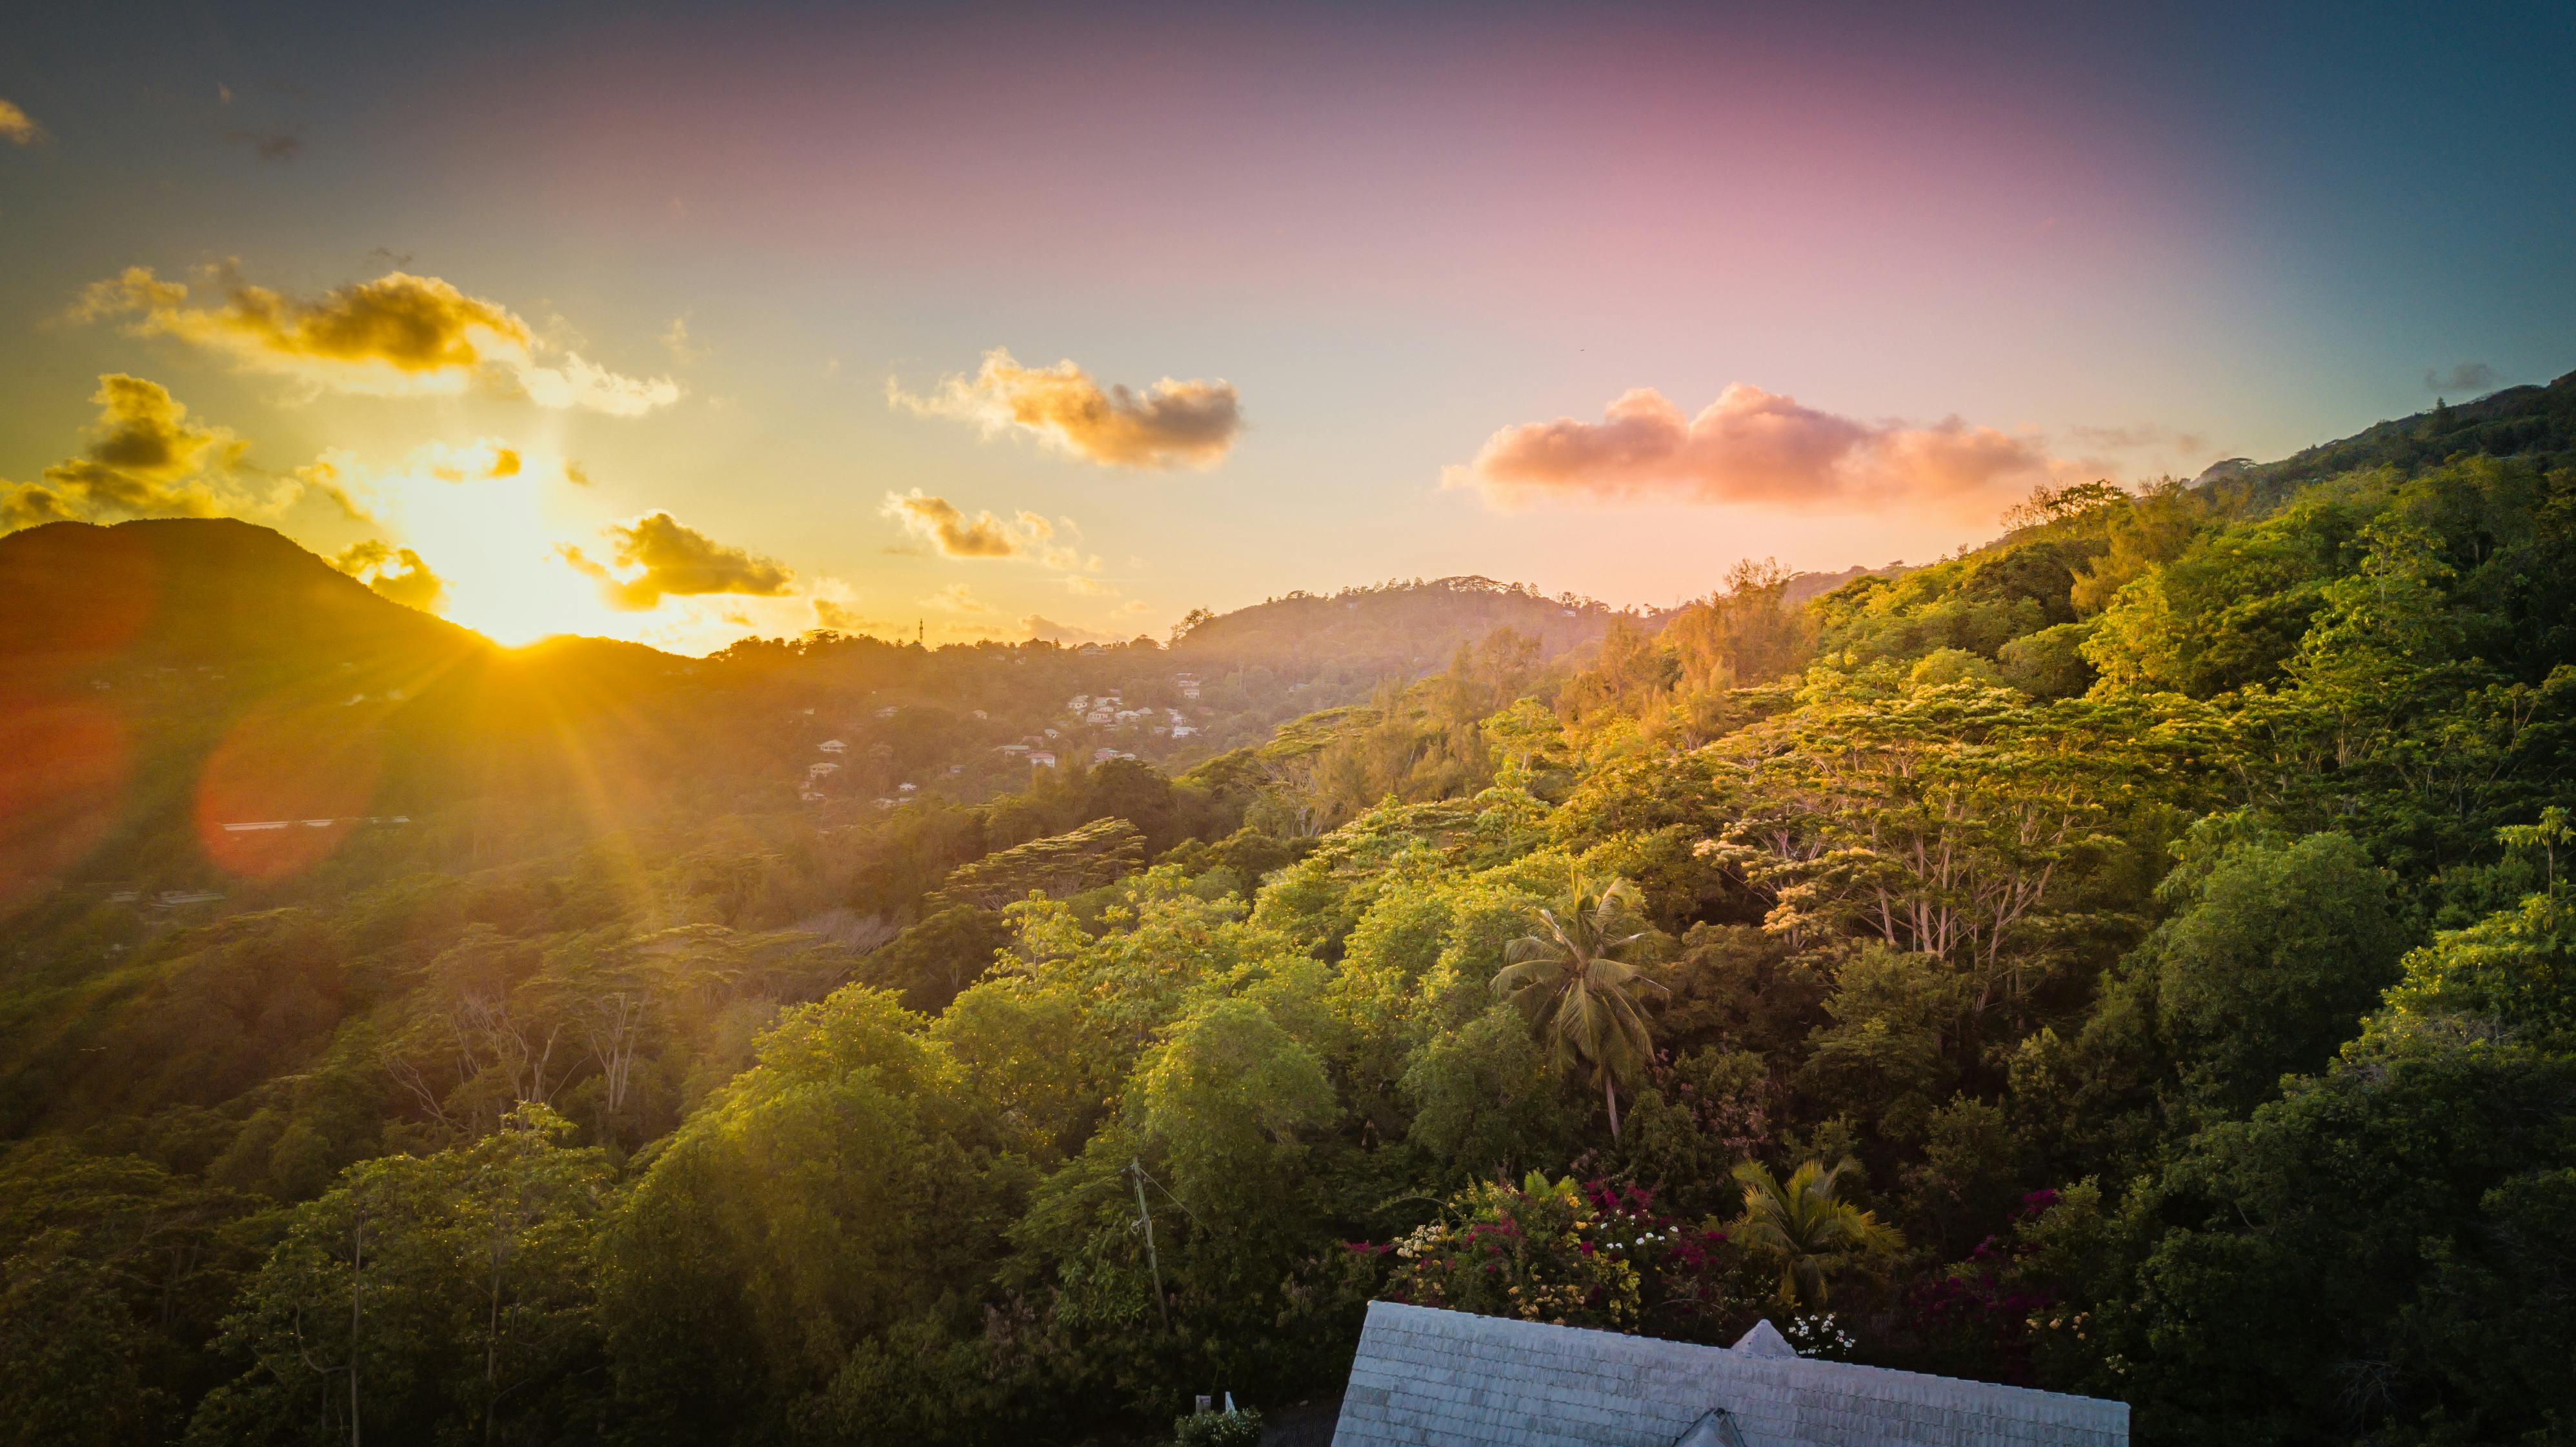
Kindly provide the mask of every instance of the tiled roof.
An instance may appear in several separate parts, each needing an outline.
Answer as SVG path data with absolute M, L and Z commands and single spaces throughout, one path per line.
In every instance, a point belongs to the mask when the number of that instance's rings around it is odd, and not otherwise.
M 1697 1427 L 1704 1441 L 1725 1442 L 1729 1426 L 1747 1447 L 2127 1447 L 2130 1409 L 2118 1402 L 1777 1354 L 1787 1343 L 1757 1327 L 1735 1350 L 1379 1302 L 1371 1304 L 1334 1439 L 1335 1447 L 1672 1447 Z

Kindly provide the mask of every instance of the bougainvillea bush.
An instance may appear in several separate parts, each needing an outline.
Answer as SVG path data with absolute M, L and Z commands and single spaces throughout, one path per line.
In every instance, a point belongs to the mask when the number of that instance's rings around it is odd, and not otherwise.
M 1381 1294 L 1390 1300 L 1524 1320 L 1688 1339 L 1717 1339 L 1757 1315 L 1743 1279 L 1745 1263 L 1722 1230 L 1662 1213 L 1647 1189 L 1601 1181 L 1583 1183 L 1533 1172 L 1520 1183 L 1481 1182 L 1450 1198 L 1442 1216 L 1386 1246 L 1359 1248 L 1384 1255 L 1393 1271 Z

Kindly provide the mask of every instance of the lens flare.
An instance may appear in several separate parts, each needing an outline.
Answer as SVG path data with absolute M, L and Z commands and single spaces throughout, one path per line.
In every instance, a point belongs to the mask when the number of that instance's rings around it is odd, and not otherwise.
M 368 814 L 382 766 L 382 751 L 373 719 L 347 706 L 266 704 L 254 710 L 233 727 L 208 759 L 196 792 L 194 815 L 199 845 L 210 861 L 237 877 L 272 881 L 299 873 L 328 857 Z
M 0 699 L 0 909 L 58 881 L 94 848 L 118 819 L 127 798 L 132 765 L 130 735 L 122 715 L 106 703 L 73 696 L 46 699 Z

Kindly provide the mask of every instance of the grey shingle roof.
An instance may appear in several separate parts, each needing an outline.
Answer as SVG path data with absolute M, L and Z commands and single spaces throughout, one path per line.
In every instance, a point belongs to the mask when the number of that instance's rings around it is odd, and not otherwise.
M 1379 1302 L 1371 1304 L 1334 1439 L 1334 1447 L 1671 1447 L 1713 1411 L 1751 1447 L 2127 1447 L 2130 1411 L 2124 1403 L 1764 1352 L 1777 1334 L 1752 1333 L 1734 1350 Z

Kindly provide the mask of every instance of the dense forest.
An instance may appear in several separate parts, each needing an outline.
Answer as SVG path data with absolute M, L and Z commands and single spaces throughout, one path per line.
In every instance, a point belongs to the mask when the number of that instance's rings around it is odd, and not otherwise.
M 1336 1391 L 1372 1297 L 1711 1342 L 1769 1316 L 1803 1352 L 2125 1399 L 2145 1444 L 2549 1443 L 2576 1432 L 2576 469 L 2575 375 L 2191 484 L 2043 490 L 1983 548 L 1829 589 L 1750 563 L 1676 612 L 1628 615 L 1471 581 L 1271 603 L 1267 621 L 1198 617 L 1170 647 L 931 651 L 836 637 L 749 644 L 698 665 L 584 644 L 488 658 L 465 637 L 323 636 L 264 665 L 212 634 L 175 640 L 71 598 L 51 625 L 64 647 L 9 670 L 8 916 L 0 1020 L 0 1442 L 1158 1443 L 1199 1393 L 1272 1408 Z M 818 742 L 934 705 L 982 751 L 1048 724 L 1072 693 L 1216 685 L 1222 648 L 1315 637 L 1326 609 L 1367 623 L 1365 668 L 1282 652 L 1228 709 L 1244 734 L 1184 757 L 1090 757 L 896 809 L 820 813 L 793 785 Z M 234 855 L 203 801 L 222 780 L 349 780 L 345 813 L 415 819 Z M 118 707 L 115 759 L 70 745 Z M 349 734 L 326 698 L 382 762 L 335 774 Z M 394 654 L 414 686 L 349 681 Z

